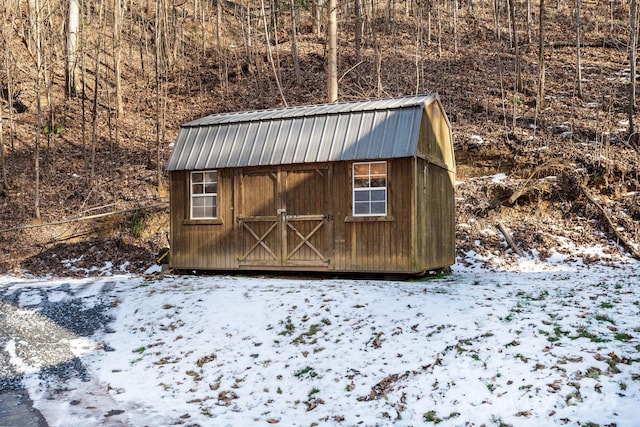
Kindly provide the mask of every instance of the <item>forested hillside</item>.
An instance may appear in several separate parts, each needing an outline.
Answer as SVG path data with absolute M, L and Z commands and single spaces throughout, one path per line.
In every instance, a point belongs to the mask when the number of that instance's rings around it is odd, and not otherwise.
M 84 269 L 110 262 L 115 270 L 141 271 L 153 261 L 159 249 L 168 244 L 168 199 L 164 167 L 180 123 L 208 114 L 326 102 L 327 12 L 324 0 L 91 0 L 0 0 L 0 106 L 0 270 L 84 274 Z M 635 0 L 602 2 L 525 0 L 465 1 L 338 0 L 338 97 L 342 101 L 437 91 L 452 122 L 458 169 L 458 246 L 461 254 L 470 249 L 483 254 L 519 250 L 542 258 L 562 242 L 601 243 L 615 253 L 614 241 L 637 257 L 640 250 L 639 161 L 634 84 L 637 23 Z M 514 247 L 506 250 L 505 236 L 513 237 Z M 579 254 L 591 259 L 605 255 Z

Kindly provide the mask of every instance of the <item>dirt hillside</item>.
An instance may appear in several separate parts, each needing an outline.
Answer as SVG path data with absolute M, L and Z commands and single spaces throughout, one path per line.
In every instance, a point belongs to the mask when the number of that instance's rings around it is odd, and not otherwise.
M 539 104 L 538 10 L 533 8 L 529 25 L 523 3 L 516 12 L 518 50 L 512 41 L 507 10 L 500 10 L 498 31 L 491 3 L 461 3 L 455 15 L 445 2 L 417 16 L 414 3 L 406 16 L 403 2 L 398 2 L 395 14 L 381 6 L 364 20 L 360 53 L 356 51 L 353 9 L 339 9 L 339 100 L 397 96 L 421 92 L 438 92 L 452 124 L 457 164 L 457 244 L 461 262 L 470 249 L 491 259 L 494 255 L 545 257 L 574 246 L 591 246 L 595 250 L 570 253 L 589 262 L 612 259 L 623 250 L 640 256 L 639 150 L 628 128 L 629 81 L 627 2 L 584 3 L 581 24 L 582 97 L 577 92 L 575 30 L 575 10 L 560 1 L 546 6 L 544 31 L 545 83 L 544 105 Z M 52 47 L 49 91 L 40 93 L 45 118 L 40 135 L 40 220 L 34 220 L 34 162 L 37 102 L 28 52 L 19 36 L 7 38 L 12 59 L 0 73 L 7 186 L 0 182 L 0 272 L 71 275 L 102 274 L 106 270 L 144 271 L 168 243 L 168 198 L 163 168 L 180 124 L 206 114 L 279 107 L 308 104 L 325 102 L 325 36 L 312 31 L 310 9 L 300 8 L 296 35 L 301 79 L 296 81 L 289 10 L 283 10 L 269 41 L 275 68 L 270 62 L 263 29 L 254 34 L 248 49 L 239 4 L 225 2 L 222 17 L 224 44 L 216 49 L 214 19 L 203 21 L 204 40 L 197 35 L 199 18 L 190 1 L 174 7 L 172 40 L 180 40 L 159 74 L 154 72 L 152 31 L 156 21 L 155 10 L 138 6 L 126 13 L 122 44 L 123 59 L 122 88 L 124 115 L 115 115 L 112 52 L 113 38 L 101 39 L 98 27 L 87 40 L 85 96 L 64 97 L 63 48 Z M 516 52 L 521 56 L 522 87 L 516 87 Z M 8 87 L 14 88 L 13 104 L 9 105 Z M 102 63 L 97 79 L 93 63 Z

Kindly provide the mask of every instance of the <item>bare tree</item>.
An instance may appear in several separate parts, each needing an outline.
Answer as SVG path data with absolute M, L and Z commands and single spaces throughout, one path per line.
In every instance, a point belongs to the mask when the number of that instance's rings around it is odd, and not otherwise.
M 637 31 L 637 0 L 631 0 L 630 21 L 630 39 L 629 48 L 630 52 L 629 56 L 630 60 L 630 76 L 629 99 L 628 115 L 629 127 L 629 133 L 632 143 L 635 145 L 638 139 L 635 130 L 634 118 L 636 91 L 636 56 L 638 40 Z
M 312 4 L 312 23 L 313 31 L 316 35 L 321 36 L 321 4 L 322 0 L 311 0 Z
M 539 58 L 539 66 L 538 87 L 537 106 L 539 112 L 544 108 L 545 77 L 545 69 L 544 46 L 544 0 L 540 0 L 539 11 Z
M 216 42 L 218 50 L 220 53 L 222 46 L 222 1 L 217 1 L 216 8 Z M 204 40 L 204 35 L 203 38 Z
M 123 10 L 121 0 L 114 0 L 113 5 L 113 14 L 114 18 L 113 31 L 113 52 L 116 102 L 116 113 L 117 117 L 122 117 L 124 113 L 124 109 L 122 96 L 121 73 L 122 28 L 123 18 Z
M 512 38 L 515 51 L 516 89 L 517 92 L 522 92 L 523 88 L 522 73 L 521 68 L 521 56 L 519 46 L 518 34 L 517 30 L 516 11 L 516 0 L 510 0 L 510 6 L 512 26 Z
M 295 79 L 297 85 L 301 85 L 302 81 L 298 52 L 298 48 L 296 21 L 297 17 L 296 15 L 295 0 L 290 0 L 291 17 L 292 49 L 292 53 L 294 68 Z
M 576 49 L 577 87 L 577 93 L 579 98 L 583 99 L 582 77 L 581 54 L 581 0 L 576 0 Z
M 1 177 L 2 179 L 0 188 L 6 190 L 9 188 L 7 176 L 6 164 L 4 148 L 3 117 L 3 111 L 0 105 L 0 165 Z
M 77 70 L 78 66 L 77 61 L 78 36 L 79 28 L 79 0 L 69 0 L 67 27 L 67 43 L 66 80 L 66 89 L 68 97 L 72 97 L 77 95 L 79 89 L 77 79 Z
M 354 13 L 355 29 L 354 33 L 355 55 L 355 60 L 357 64 L 361 62 L 362 58 L 361 57 L 362 33 L 362 16 L 361 11 L 360 0 L 354 0 Z
M 164 96 L 164 88 L 165 74 L 167 66 L 167 58 L 164 43 L 166 39 L 164 33 L 166 26 L 164 9 L 165 7 L 163 0 L 156 0 L 156 14 L 155 37 L 155 86 L 156 108 L 156 169 L 158 190 L 160 190 L 161 184 L 161 165 L 160 161 L 161 151 L 161 145 L 164 138 L 164 133 L 165 129 L 164 122 L 164 115 L 166 108 L 166 96 Z M 149 154 L 149 162 L 151 157 Z
M 43 67 L 43 59 L 41 29 L 41 10 L 39 0 L 29 0 L 30 33 L 31 37 L 30 44 L 32 50 L 31 54 L 33 58 L 35 67 L 34 84 L 36 103 L 36 120 L 34 132 L 34 216 L 35 220 L 41 220 L 40 205 L 40 138 L 42 130 L 42 117 L 41 90 L 44 72 Z
M 267 55 L 272 68 L 278 89 L 284 106 L 288 105 L 283 92 L 279 77 L 273 57 L 271 50 L 271 44 L 269 38 L 269 34 L 265 10 L 264 0 L 261 0 L 261 7 L 264 29 L 266 41 Z
M 92 123 L 91 146 L 89 162 L 88 187 L 93 188 L 95 181 L 96 152 L 98 135 L 97 131 L 98 113 L 98 95 L 100 79 L 100 71 L 102 44 L 103 41 L 101 37 L 97 37 L 95 44 L 95 53 L 94 80 L 92 107 L 91 115 Z M 100 0 L 98 12 L 98 26 L 100 33 L 104 34 L 103 28 L 104 22 L 104 0 Z
M 328 50 L 327 73 L 327 80 L 328 102 L 332 103 L 337 102 L 338 98 L 337 65 L 337 13 L 336 0 L 328 0 Z
M 495 36 L 496 40 L 500 40 L 501 36 L 500 15 L 500 0 L 495 0 L 493 1 L 494 11 L 493 17 L 494 19 L 494 26 Z

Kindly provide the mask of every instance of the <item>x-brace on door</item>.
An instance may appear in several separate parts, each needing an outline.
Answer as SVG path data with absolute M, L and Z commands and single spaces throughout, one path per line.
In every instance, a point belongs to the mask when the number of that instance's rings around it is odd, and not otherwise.
M 331 243 L 333 222 L 329 193 L 331 174 L 330 166 L 318 166 L 316 167 L 295 167 L 245 172 L 240 175 L 240 213 L 237 217 L 239 231 L 240 247 L 238 261 L 240 265 L 251 266 L 312 266 L 326 268 L 330 266 Z

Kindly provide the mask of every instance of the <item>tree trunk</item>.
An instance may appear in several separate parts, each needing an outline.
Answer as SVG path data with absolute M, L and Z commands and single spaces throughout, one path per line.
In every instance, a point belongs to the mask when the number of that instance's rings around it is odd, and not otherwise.
M 8 184 L 5 155 L 4 149 L 3 126 L 3 112 L 1 107 L 0 110 L 0 168 L 2 181 L 1 182 L 0 189 L 8 190 Z
M 629 125 L 629 134 L 635 145 L 637 138 L 635 135 L 634 114 L 635 110 L 636 86 L 636 63 L 637 39 L 637 0 L 631 0 L 630 23 L 630 56 L 629 54 L 630 62 L 630 76 L 629 99 L 628 113 Z
M 114 0 L 113 9 L 114 16 L 113 39 L 114 74 L 115 79 L 116 111 L 117 117 L 122 117 L 124 113 L 124 109 L 122 96 L 121 75 L 121 59 L 122 41 L 121 43 L 123 14 L 121 0 Z
M 331 103 L 337 102 L 338 98 L 337 65 L 337 13 L 336 0 L 328 0 L 328 43 L 327 80 L 328 102 Z
M 322 0 L 312 0 L 312 30 L 317 36 L 321 35 L 321 4 L 320 4 Z
M 537 106 L 539 112 L 544 108 L 545 77 L 545 69 L 544 46 L 544 0 L 540 0 L 539 13 L 539 66 L 538 87 Z
M 81 109 L 82 113 L 81 124 L 81 136 L 83 151 L 83 158 L 85 169 L 85 171 L 88 170 L 88 164 L 86 140 L 86 68 L 86 41 L 83 35 L 83 27 L 80 27 L 80 40 L 81 48 L 80 46 L 81 56 L 81 91 L 83 95 L 81 98 Z M 84 11 L 84 0 L 82 4 Z
M 302 84 L 302 80 L 300 68 L 300 63 L 298 54 L 297 37 L 296 19 L 295 0 L 290 0 L 291 16 L 292 43 L 292 54 L 293 58 L 294 70 L 296 85 L 300 86 Z
M 100 58 L 102 37 L 98 37 L 96 41 L 95 48 L 94 86 L 93 90 L 94 90 L 92 106 L 92 123 L 91 146 L 89 163 L 88 186 L 92 189 L 95 183 L 95 174 L 96 152 L 98 135 L 97 134 L 98 104 L 98 96 L 100 77 L 100 66 L 101 62 Z M 104 0 L 101 0 L 99 5 L 98 18 L 98 24 L 101 34 L 104 34 L 104 19 L 103 15 L 104 11 Z
M 577 91 L 579 99 L 583 99 L 582 77 L 581 62 L 581 0 L 576 0 L 576 57 L 577 65 L 576 63 L 577 73 Z
M 0 103 L 0 174 L 1 172 L 0 190 L 8 190 L 8 183 L 4 145 L 4 138 L 3 123 L 4 117 L 2 105 Z M 2 51 L 5 62 L 8 65 L 9 44 L 7 42 L 4 23 L 0 24 L 0 43 L 2 43 Z M 7 17 L 6 4 L 3 2 L 2 16 Z M 13 107 L 9 98 L 8 108 L 10 111 Z M 7 82 L 7 86 L 9 86 L 9 82 Z M 7 87 L 7 92 L 9 91 Z
M 355 29 L 354 33 L 355 55 L 355 61 L 358 65 L 362 60 L 361 54 L 362 36 L 362 20 L 361 11 L 360 0 L 354 0 L 354 13 Z
M 32 49 L 36 72 L 34 84 L 36 101 L 36 120 L 34 134 L 34 217 L 37 221 L 41 219 L 40 206 L 40 139 L 42 128 L 41 88 L 43 77 L 41 37 L 41 31 L 40 8 L 39 0 L 29 0 Z
M 269 36 L 268 28 L 264 4 L 264 0 L 261 0 L 261 9 L 263 21 L 265 36 L 267 52 L 268 59 L 271 65 L 274 75 L 279 93 L 285 107 L 288 105 L 284 95 L 275 63 L 273 58 Z
M 527 10 L 527 41 L 530 45 L 532 41 L 532 39 L 531 29 L 532 23 L 531 0 L 526 0 Z
M 431 47 L 432 31 L 432 2 L 433 1 L 429 0 L 427 2 L 427 9 L 428 7 L 427 14 L 428 12 L 427 19 L 427 46 Z
M 438 50 L 438 58 L 442 58 L 442 23 L 441 16 L 440 5 L 436 5 L 436 18 L 438 30 L 437 38 Z
M 454 53 L 457 54 L 458 52 L 458 2 L 457 0 L 453 0 L 453 31 Z
M 162 0 L 156 0 L 156 15 L 155 38 L 155 87 L 156 109 L 156 156 L 157 168 L 159 165 L 158 155 L 162 139 L 163 129 L 162 122 L 162 99 L 163 69 L 166 65 L 167 58 L 165 57 L 166 52 L 161 46 L 165 36 L 163 33 L 166 27 L 162 23 L 164 15 L 163 10 L 164 8 Z M 151 152 L 148 156 L 150 164 L 151 156 Z M 158 187 L 160 186 L 159 175 L 158 177 Z
M 516 82 L 516 92 L 523 92 L 523 86 L 521 66 L 521 55 L 520 53 L 516 19 L 516 5 L 515 7 L 516 0 L 509 0 L 510 4 L 512 27 L 512 38 L 515 50 L 515 60 Z
M 216 40 L 218 51 L 220 52 L 222 48 L 222 1 L 217 1 L 216 8 Z M 203 36 L 204 39 L 204 33 Z
M 494 26 L 495 36 L 496 40 L 500 40 L 501 36 L 500 17 L 500 7 L 499 0 L 495 0 L 493 1 L 494 9 Z
M 423 42 L 422 19 L 422 3 L 416 5 L 416 39 L 415 62 L 415 74 L 416 78 L 415 93 L 417 94 L 421 92 L 420 87 L 421 89 L 422 75 L 421 70 L 423 50 Z
M 78 40 L 79 18 L 79 4 L 78 0 L 69 0 L 67 36 L 67 50 L 66 73 L 66 89 L 68 97 L 72 97 L 77 96 L 79 87 L 78 88 L 77 75 L 77 54 Z

